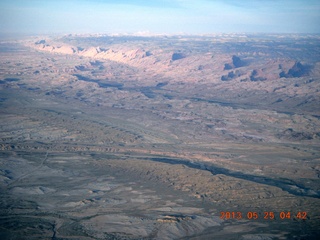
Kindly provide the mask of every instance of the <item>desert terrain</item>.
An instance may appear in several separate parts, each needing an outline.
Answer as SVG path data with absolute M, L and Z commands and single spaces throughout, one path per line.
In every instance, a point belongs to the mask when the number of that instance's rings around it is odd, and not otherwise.
M 318 239 L 320 233 L 320 35 L 224 34 L 193 36 L 69 35 L 62 36 L 38 36 L 15 40 L 1 40 L 0 46 L 0 239 L 7 239 L 265 239 Z

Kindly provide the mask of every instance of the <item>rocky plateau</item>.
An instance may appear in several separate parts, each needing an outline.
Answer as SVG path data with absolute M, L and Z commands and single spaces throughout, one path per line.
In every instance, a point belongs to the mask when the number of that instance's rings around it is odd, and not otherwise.
M 73 35 L 61 36 L 39 36 L 0 43 L 0 239 L 7 239 L 269 239 L 319 239 L 320 230 L 320 37 L 316 35 L 227 34 L 196 36 L 149 36 Z

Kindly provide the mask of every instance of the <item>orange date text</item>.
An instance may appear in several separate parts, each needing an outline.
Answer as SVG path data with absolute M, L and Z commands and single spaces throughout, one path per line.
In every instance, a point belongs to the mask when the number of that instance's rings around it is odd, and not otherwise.
M 269 211 L 260 212 L 250 211 L 246 212 L 236 211 L 221 211 L 220 214 L 220 219 L 226 220 L 233 219 L 239 220 L 243 219 L 248 220 L 259 220 L 257 219 L 266 220 L 282 220 L 295 219 L 306 220 L 307 218 L 307 212 L 303 211 L 295 212 L 295 213 L 288 211 L 277 212 Z

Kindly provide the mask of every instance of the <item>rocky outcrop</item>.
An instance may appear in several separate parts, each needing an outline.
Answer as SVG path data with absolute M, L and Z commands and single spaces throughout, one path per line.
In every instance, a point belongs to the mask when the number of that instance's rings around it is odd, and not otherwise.
M 157 219 L 157 222 L 164 223 L 177 223 L 183 221 L 188 221 L 192 220 L 192 218 L 188 216 L 175 216 L 167 215 L 162 218 Z
M 91 71 L 95 69 L 100 69 L 100 70 L 104 69 L 103 62 L 98 60 L 94 60 L 96 61 L 90 61 L 89 63 L 85 64 L 83 64 L 75 66 L 75 70 L 80 71 Z
M 233 67 L 231 64 L 227 63 L 226 63 L 224 67 L 224 70 L 231 70 Z
M 312 139 L 320 137 L 320 132 L 313 133 L 303 132 L 295 131 L 294 129 L 290 128 L 286 129 L 286 130 L 279 134 L 278 135 L 279 138 L 284 139 L 296 141 L 307 140 L 312 140 Z
M 282 77 L 287 78 L 296 78 L 304 76 L 307 76 L 309 73 L 310 69 L 309 67 L 302 64 L 298 61 L 288 70 L 287 74 L 285 71 L 280 72 L 279 77 L 282 78 Z
M 173 53 L 171 59 L 173 61 L 179 60 L 185 58 L 186 56 L 186 55 L 182 53 L 176 52 L 177 53 Z
M 241 75 L 240 71 L 236 70 L 237 71 L 232 71 L 227 74 L 228 75 L 223 75 L 221 78 L 222 81 L 228 81 L 236 78 L 240 76 L 241 76 Z
M 250 79 L 252 81 L 263 81 L 267 80 L 267 78 L 260 76 L 260 72 L 258 70 L 254 70 L 251 72 Z
M 233 54 L 232 61 L 233 65 L 235 68 L 239 68 L 240 67 L 245 66 L 245 63 L 238 57 L 234 55 Z
M 81 56 L 90 57 L 95 57 L 99 52 L 100 54 L 101 50 L 99 47 L 91 47 L 87 49 L 85 49 L 82 51 L 80 53 Z
M 224 66 L 224 70 L 230 70 L 235 68 L 239 68 L 244 66 L 246 65 L 244 61 L 242 60 L 237 56 L 233 55 L 232 58 L 232 63 L 226 63 Z

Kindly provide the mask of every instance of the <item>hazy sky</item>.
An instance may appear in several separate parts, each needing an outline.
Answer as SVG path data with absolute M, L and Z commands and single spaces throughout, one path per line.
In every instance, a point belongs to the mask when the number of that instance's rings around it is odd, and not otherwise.
M 320 33 L 320 0 L 0 0 L 0 33 L 97 33 L 131 33 L 144 32 L 169 34 L 180 33 L 197 34 L 227 32 L 258 32 L 281 33 Z

